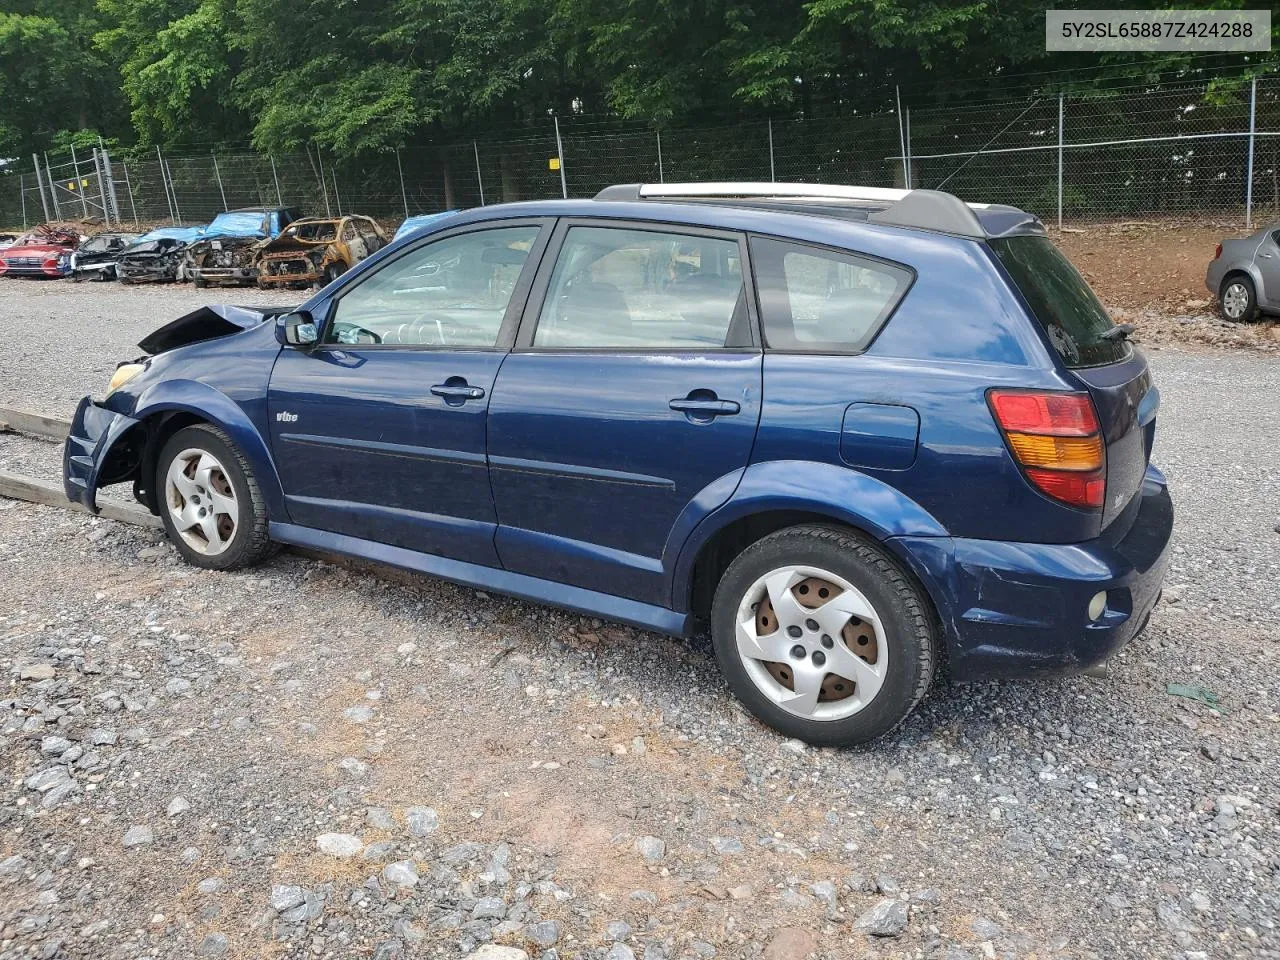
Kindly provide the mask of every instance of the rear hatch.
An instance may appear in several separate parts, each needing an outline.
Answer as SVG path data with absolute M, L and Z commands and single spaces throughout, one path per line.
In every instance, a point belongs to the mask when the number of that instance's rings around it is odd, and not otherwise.
M 1146 358 L 1125 339 L 1083 277 L 1047 237 L 1026 235 L 992 239 L 990 245 L 1012 278 L 1069 374 L 1091 395 L 1104 438 L 1106 461 L 1106 492 L 1101 522 L 1104 528 L 1116 519 L 1139 491 L 1151 453 L 1159 394 L 1152 382 Z

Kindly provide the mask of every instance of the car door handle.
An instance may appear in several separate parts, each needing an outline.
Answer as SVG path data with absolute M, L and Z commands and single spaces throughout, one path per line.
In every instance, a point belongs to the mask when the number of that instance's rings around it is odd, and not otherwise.
M 1273 257 L 1273 255 L 1269 253 L 1261 253 L 1260 256 L 1262 258 L 1268 258 L 1268 259 Z
M 434 395 L 441 397 L 448 401 L 464 401 L 470 399 L 479 399 L 485 397 L 485 392 L 483 388 L 462 383 L 448 383 L 434 385 L 430 387 L 430 392 Z
M 686 413 L 696 417 L 711 417 L 738 414 L 741 409 L 740 404 L 734 401 L 715 399 L 685 398 L 677 398 L 669 401 L 669 408 L 673 410 Z

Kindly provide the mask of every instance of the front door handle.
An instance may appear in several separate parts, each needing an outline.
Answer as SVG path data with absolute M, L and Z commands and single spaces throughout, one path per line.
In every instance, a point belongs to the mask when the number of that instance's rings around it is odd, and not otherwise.
M 483 388 L 467 384 L 463 378 L 452 377 L 442 384 L 437 384 L 430 387 L 430 392 L 434 395 L 441 397 L 449 404 L 459 404 L 467 400 L 480 399 L 486 395 Z
M 1262 258 L 1268 258 L 1268 259 L 1273 257 L 1273 255 L 1269 253 L 1261 253 L 1260 256 Z
M 701 398 L 689 397 L 673 399 L 669 402 L 669 408 L 675 411 L 683 412 L 694 418 L 707 419 L 719 416 L 739 414 L 741 408 L 738 402 L 709 398 Z

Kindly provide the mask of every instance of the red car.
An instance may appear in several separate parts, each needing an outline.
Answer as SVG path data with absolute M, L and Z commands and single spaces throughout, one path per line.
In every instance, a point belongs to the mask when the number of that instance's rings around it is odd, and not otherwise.
M 69 272 L 71 255 L 81 239 L 74 231 L 46 226 L 20 237 L 14 244 L 0 251 L 0 276 L 34 276 L 63 277 Z

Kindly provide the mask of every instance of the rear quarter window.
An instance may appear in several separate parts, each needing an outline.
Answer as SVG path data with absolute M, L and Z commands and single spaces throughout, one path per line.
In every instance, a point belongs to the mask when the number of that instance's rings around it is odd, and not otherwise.
M 990 240 L 990 245 L 1030 307 L 1035 320 L 1041 325 L 1054 349 L 1068 368 L 1084 368 L 1119 362 L 1131 355 L 1132 349 L 1124 339 L 1103 336 L 1116 327 L 1096 295 L 1080 273 L 1047 237 L 1022 236 Z
M 856 353 L 866 348 L 907 291 L 914 275 L 906 268 L 857 255 L 796 242 L 754 236 L 749 240 L 767 347 L 800 352 Z

